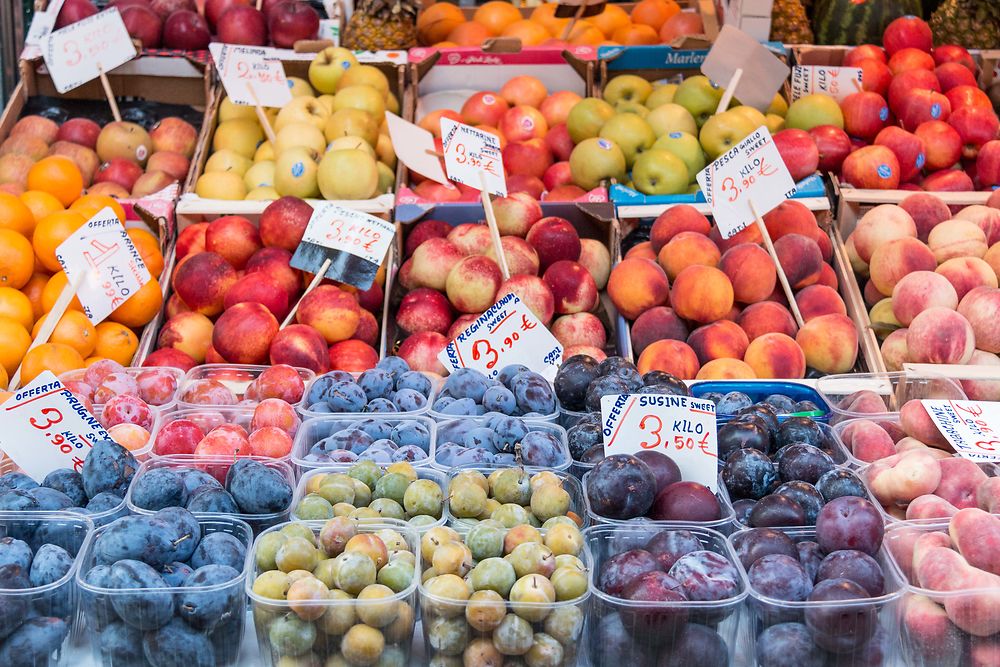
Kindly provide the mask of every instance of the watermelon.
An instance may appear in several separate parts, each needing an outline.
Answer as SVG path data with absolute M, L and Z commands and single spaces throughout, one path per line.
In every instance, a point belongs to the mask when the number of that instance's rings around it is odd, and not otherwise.
M 892 20 L 905 15 L 922 16 L 921 0 L 815 0 L 813 26 L 817 44 L 831 45 L 881 44 L 883 31 Z

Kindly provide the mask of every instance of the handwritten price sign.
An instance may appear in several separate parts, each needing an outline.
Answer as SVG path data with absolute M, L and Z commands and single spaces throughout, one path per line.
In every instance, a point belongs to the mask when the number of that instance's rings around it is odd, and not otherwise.
M 37 376 L 32 382 L 9 398 L 0 408 L 0 448 L 27 474 L 39 482 L 51 471 L 60 468 L 72 468 L 79 471 L 91 447 L 96 443 L 111 437 L 95 418 L 51 372 L 45 371 Z
M 443 117 L 441 123 L 445 168 L 449 179 L 480 190 L 484 190 L 497 197 L 507 197 L 507 191 L 499 139 L 496 135 Z
M 63 4 L 66 0 L 53 0 L 45 11 L 36 11 L 33 16 L 25 41 L 25 46 L 39 46 L 45 38 L 53 31 L 55 23 Z
M 937 400 L 922 400 L 921 402 L 938 428 L 959 455 L 976 462 L 1000 461 L 1000 402 L 988 402 Z
M 128 32 L 117 9 L 113 7 L 51 33 L 40 41 L 44 60 L 54 84 L 59 93 L 65 93 L 99 76 L 102 71 L 106 73 L 134 58 L 137 54 Z
M 822 93 L 829 95 L 839 102 L 848 96 L 862 90 L 862 72 L 860 68 L 816 66 L 796 66 L 792 68 L 791 87 L 791 100 L 794 101 L 809 94 Z
M 291 266 L 314 274 L 320 271 L 326 261 L 330 260 L 329 268 L 324 272 L 327 278 L 350 284 L 364 290 L 370 288 L 395 235 L 395 227 L 390 221 L 332 204 L 324 204 L 315 208 L 302 239 L 291 260 Z
M 493 379 L 507 365 L 521 363 L 552 381 L 562 360 L 563 348 L 548 330 L 516 295 L 509 293 L 504 296 L 455 339 L 448 344 L 438 358 L 447 369 L 475 368 Z
M 646 450 L 658 451 L 670 457 L 679 466 L 684 481 L 694 481 L 708 486 L 713 492 L 717 492 L 718 460 L 717 430 L 715 405 L 710 401 L 684 396 L 646 394 L 624 395 L 603 396 L 601 400 L 602 425 L 606 455 L 619 454 L 632 454 Z
M 755 218 L 750 201 L 761 216 L 795 193 L 795 185 L 774 144 L 770 132 L 762 126 L 697 174 L 697 180 L 718 225 L 723 238 L 729 238 L 754 222 Z
M 215 65 L 227 94 L 231 101 L 238 105 L 281 108 L 291 102 L 292 97 L 282 63 L 273 50 L 268 48 L 251 47 L 212 43 L 209 47 Z

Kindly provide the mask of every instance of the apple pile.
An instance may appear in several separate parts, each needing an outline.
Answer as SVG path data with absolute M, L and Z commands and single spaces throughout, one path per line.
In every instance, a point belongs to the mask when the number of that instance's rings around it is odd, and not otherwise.
M 253 46 L 272 45 L 290 49 L 299 40 L 316 39 L 319 27 L 319 15 L 306 0 L 264 0 L 259 10 L 256 2 L 251 0 L 209 0 L 199 3 L 194 0 L 112 0 L 107 6 L 117 8 L 130 35 L 148 49 L 163 48 L 185 50 L 207 50 L 210 41 Z M 66 0 L 57 18 L 55 27 L 59 29 L 95 14 L 99 11 L 92 0 Z
M 199 197 L 227 200 L 274 200 L 284 196 L 333 200 L 364 200 L 391 191 L 394 185 L 396 158 L 384 119 L 384 111 L 399 113 L 399 101 L 390 90 L 388 78 L 376 66 L 359 64 L 350 50 L 331 46 L 316 55 L 308 70 L 309 82 L 296 77 L 288 77 L 293 101 L 281 109 L 269 108 L 265 110 L 275 134 L 275 145 L 267 141 L 253 107 L 233 104 L 227 97 L 222 100 L 212 141 L 212 151 L 196 184 L 195 192 Z
M 565 347 L 565 358 L 581 353 L 603 359 L 607 335 L 600 319 L 594 314 L 611 270 L 611 257 L 606 245 L 595 239 L 581 239 L 575 227 L 564 218 L 545 216 L 539 203 L 523 192 L 493 202 L 502 243 L 511 278 L 504 282 L 488 228 L 482 221 L 453 226 L 441 220 L 425 220 L 414 225 L 407 235 L 403 261 L 397 280 L 406 291 L 396 313 L 396 322 L 407 337 L 398 351 L 414 370 L 445 373 L 436 355 L 503 295 L 514 292 Z
M 271 203 L 261 214 L 258 227 L 242 216 L 225 216 L 212 221 L 193 224 L 179 234 L 176 246 L 177 264 L 172 277 L 173 292 L 166 305 L 167 319 L 158 337 L 158 350 L 148 356 L 144 364 L 182 367 L 187 370 L 200 363 L 282 364 L 324 373 L 330 370 L 363 371 L 376 365 L 379 327 L 375 314 L 382 306 L 382 273 L 370 289 L 360 292 L 355 288 L 326 281 L 301 299 L 294 323 L 279 331 L 279 326 L 313 277 L 293 268 L 289 263 L 312 214 L 312 207 L 297 198 L 285 197 Z
M 708 219 L 690 205 L 673 206 L 658 217 L 651 228 L 651 240 L 634 246 L 612 270 L 607 287 L 608 295 L 620 314 L 631 322 L 631 337 L 639 373 L 661 370 L 683 379 L 803 378 L 807 372 L 840 373 L 851 371 L 857 358 L 858 333 L 839 294 L 837 278 L 830 263 L 833 245 L 808 208 L 794 200 L 786 200 L 763 218 L 806 325 L 798 329 L 778 280 L 773 259 L 762 246 L 762 238 L 755 224 L 724 240 Z

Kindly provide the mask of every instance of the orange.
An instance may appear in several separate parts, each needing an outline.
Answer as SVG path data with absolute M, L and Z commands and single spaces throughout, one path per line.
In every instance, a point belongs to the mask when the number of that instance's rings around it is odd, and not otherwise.
M 4 192 L 0 192 L 0 229 L 7 229 L 15 231 L 26 236 L 30 236 L 35 226 L 34 216 L 30 208 L 17 196 Z
M 416 24 L 418 39 L 422 45 L 430 45 L 443 41 L 456 26 L 466 21 L 461 9 L 453 4 L 442 2 L 436 2 L 419 13 Z
M 27 189 L 48 192 L 57 198 L 63 206 L 69 206 L 83 193 L 83 179 L 79 169 L 71 159 L 60 155 L 44 157 L 29 169 L 27 180 Z
M 576 23 L 568 38 L 571 45 L 580 45 L 595 46 L 605 39 L 605 35 L 602 31 L 584 19 Z
M 93 354 L 99 358 L 106 358 L 111 359 L 125 366 L 130 364 L 138 348 L 138 338 L 132 330 L 120 323 L 106 321 L 97 325 L 96 329 L 97 337 L 97 343 Z
M 447 40 L 462 46 L 470 47 L 482 45 L 483 41 L 494 36 L 489 29 L 479 23 L 473 22 L 466 22 L 455 27 L 447 36 Z
M 120 306 L 112 312 L 108 319 L 133 328 L 141 327 L 153 319 L 159 312 L 163 304 L 161 288 L 155 277 L 144 285 Z
M 11 375 L 15 372 L 32 341 L 32 337 L 20 323 L 8 317 L 0 317 L 0 367 L 4 368 L 6 373 Z M 6 389 L 7 384 L 2 385 Z
M 642 24 L 633 24 L 617 29 L 613 36 L 614 41 L 624 45 L 652 45 L 659 44 L 659 37 L 656 31 L 652 27 Z
M 35 319 L 39 318 L 46 312 L 43 307 L 42 296 L 44 289 L 50 278 L 49 274 L 39 273 L 34 273 L 25 286 L 21 287 L 21 292 L 26 295 L 31 303 Z
M 60 319 L 49 338 L 49 342 L 66 344 L 75 349 L 83 357 L 87 357 L 94 351 L 97 340 L 97 333 L 95 327 L 81 311 L 67 310 Z M 44 316 L 35 323 L 31 334 L 33 339 L 37 337 L 46 317 Z
M 555 18 L 555 12 L 557 7 L 557 3 L 548 3 L 537 6 L 530 15 L 530 20 L 539 24 L 547 30 L 551 35 L 560 36 L 569 22 L 570 18 Z
M 30 330 L 34 323 L 34 317 L 32 307 L 29 298 L 16 289 L 9 287 L 0 287 L 0 317 L 7 317 L 12 319 L 21 324 L 25 329 Z
M 518 38 L 521 42 L 522 46 L 537 46 L 551 37 L 548 30 L 539 23 L 529 20 L 520 20 L 507 26 L 501 34 L 502 37 Z
M 52 195 L 46 192 L 35 190 L 25 192 L 20 195 L 20 199 L 31 211 L 36 222 L 50 214 L 64 210 L 64 208 L 59 200 Z
M 672 0 L 640 0 L 633 8 L 631 12 L 631 18 L 634 23 L 646 25 L 658 31 L 664 22 L 672 16 L 680 12 L 680 7 Z
M 127 233 L 153 277 L 158 279 L 163 269 L 164 262 L 162 253 L 159 247 L 159 243 L 154 235 L 142 228 L 129 228 Z
M 0 229 L 0 286 L 4 286 L 19 289 L 25 286 L 31 278 L 35 262 L 34 254 L 31 244 L 25 236 L 11 229 Z
M 627 26 L 631 21 L 627 12 L 620 7 L 609 3 L 605 7 L 601 14 L 589 18 L 588 20 L 602 32 L 609 39 L 617 29 Z
M 59 296 L 68 283 L 66 275 L 63 271 L 58 271 L 47 280 L 46 284 L 41 293 L 41 305 L 44 313 L 49 312 L 54 306 Z M 78 310 L 82 312 L 82 306 L 78 298 L 74 296 L 70 303 L 68 309 Z
M 512 3 L 501 0 L 491 0 L 478 7 L 473 16 L 473 20 L 487 28 L 494 35 L 498 35 L 509 25 L 524 18 Z
M 71 235 L 88 220 L 78 213 L 73 211 L 63 211 L 51 214 L 40 220 L 36 226 L 32 241 L 35 253 L 41 264 L 50 272 L 60 271 L 61 266 L 56 258 L 56 249 Z
M 28 384 L 38 375 L 42 372 L 48 370 L 58 376 L 66 372 L 84 367 L 84 360 L 75 349 L 67 345 L 56 343 L 45 343 L 29 351 L 25 356 L 22 366 L 22 371 L 20 381 L 21 386 Z
M 88 368 L 94 364 L 105 359 L 104 357 L 94 356 L 85 359 L 84 364 L 85 362 L 85 368 Z
M 10 380 L 7 371 L 0 365 L 0 386 L 6 388 L 9 384 Z M 0 404 L 4 401 L 9 394 L 9 392 L 3 391 L 0 394 Z
M 119 201 L 107 195 L 97 194 L 85 194 L 74 202 L 69 208 L 69 210 L 76 212 L 83 216 L 86 221 L 90 219 L 106 207 L 112 208 L 119 220 L 124 224 L 126 219 L 126 215 L 124 209 Z

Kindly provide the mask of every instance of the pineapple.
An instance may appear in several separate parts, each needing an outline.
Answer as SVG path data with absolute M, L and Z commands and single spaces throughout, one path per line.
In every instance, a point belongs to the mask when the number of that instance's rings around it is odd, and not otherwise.
M 343 35 L 343 47 L 356 50 L 388 50 L 407 49 L 417 45 L 416 18 L 420 0 L 358 0 L 354 12 L 348 22 Z
M 1000 3 L 995 0 L 945 0 L 932 14 L 929 21 L 934 37 L 935 44 L 958 44 L 967 48 L 986 49 L 993 49 L 1000 46 Z
M 801 0 L 774 0 L 772 7 L 772 17 L 770 38 L 774 41 L 778 41 L 787 44 L 811 44 L 814 40 L 811 27 Z

